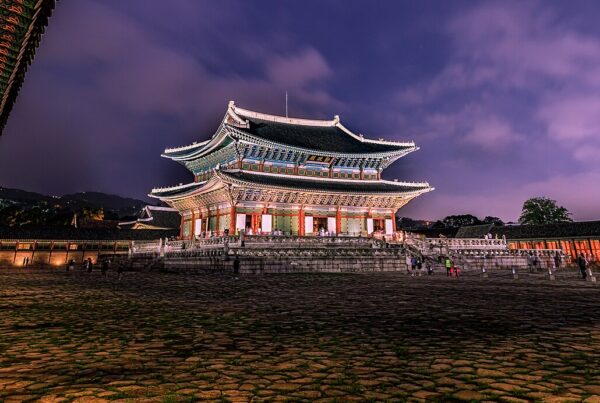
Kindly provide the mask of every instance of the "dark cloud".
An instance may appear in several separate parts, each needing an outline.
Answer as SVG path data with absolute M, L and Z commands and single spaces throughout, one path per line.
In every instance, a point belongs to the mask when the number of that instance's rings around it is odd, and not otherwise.
M 576 219 L 597 219 L 600 202 L 600 97 L 600 32 L 592 17 L 600 7 L 594 3 L 579 3 L 580 10 L 558 3 L 487 2 L 478 4 L 458 2 L 378 3 L 367 8 L 362 1 L 261 2 L 176 0 L 172 1 L 81 1 L 59 3 L 0 143 L 0 184 L 56 194 L 81 190 L 96 190 L 143 198 L 152 187 L 190 181 L 190 175 L 180 166 L 159 157 L 162 149 L 208 138 L 216 129 L 230 98 L 244 107 L 283 115 L 285 90 L 289 91 L 291 115 L 307 117 L 330 117 L 339 113 L 347 126 L 370 137 L 415 141 L 423 148 L 392 166 L 385 175 L 408 180 L 429 180 L 437 190 L 410 203 L 404 214 L 435 219 L 453 213 L 471 213 L 515 219 L 525 198 L 540 195 L 552 196 L 575 212 Z

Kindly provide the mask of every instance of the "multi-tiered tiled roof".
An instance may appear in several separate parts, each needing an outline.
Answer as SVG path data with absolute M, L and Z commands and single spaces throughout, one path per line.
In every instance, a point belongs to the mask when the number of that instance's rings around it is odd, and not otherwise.
M 230 102 L 226 113 L 217 131 L 209 140 L 182 147 L 164 150 L 163 156 L 182 164 L 194 174 L 196 182 L 165 188 L 154 188 L 149 196 L 159 198 L 182 212 L 201 205 L 230 202 L 272 203 L 302 205 L 339 206 L 356 206 L 391 209 L 398 209 L 416 196 L 434 189 L 425 182 L 415 183 L 381 180 L 381 172 L 399 158 L 418 149 L 414 142 L 403 142 L 368 139 L 347 129 L 337 116 L 329 120 L 299 119 L 266 114 L 243 109 Z
M 399 142 L 367 139 L 360 135 L 354 133 L 342 125 L 338 116 L 330 120 L 322 120 L 304 119 L 283 117 L 256 112 L 237 107 L 234 103 L 230 102 L 226 115 L 217 131 L 210 140 L 205 141 L 182 147 L 166 149 L 162 156 L 181 162 L 193 160 L 224 146 L 230 141 L 248 141 L 273 148 L 282 147 L 300 152 L 311 153 L 317 151 L 324 155 L 339 157 L 354 157 L 358 156 L 383 157 L 394 160 L 400 157 L 418 149 L 414 142 Z

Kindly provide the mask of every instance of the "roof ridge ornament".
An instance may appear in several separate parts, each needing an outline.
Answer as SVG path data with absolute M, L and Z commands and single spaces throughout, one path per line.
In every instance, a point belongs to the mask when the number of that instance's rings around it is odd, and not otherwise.
M 224 123 L 231 124 L 240 127 L 249 128 L 249 121 L 240 117 L 237 112 L 237 106 L 236 108 L 235 103 L 232 99 L 228 104 L 227 112 L 223 120 Z
M 335 118 L 330 120 L 309 119 L 288 117 L 276 115 L 253 111 L 235 106 L 231 108 L 238 118 L 246 117 L 280 123 L 287 124 L 322 127 L 332 127 L 339 123 Z

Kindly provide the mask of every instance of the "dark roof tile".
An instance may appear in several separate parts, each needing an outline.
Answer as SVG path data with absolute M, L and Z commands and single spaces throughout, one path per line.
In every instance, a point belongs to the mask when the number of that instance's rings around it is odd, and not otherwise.
M 409 146 L 401 145 L 384 144 L 361 141 L 353 137 L 337 126 L 330 126 L 326 127 L 295 124 L 281 123 L 253 118 L 243 117 L 249 120 L 251 126 L 247 129 L 243 128 L 238 129 L 265 140 L 297 147 L 308 149 L 342 153 L 364 153 L 387 152 L 411 148 Z
M 363 192 L 370 193 L 392 193 L 416 191 L 428 189 L 428 185 L 404 185 L 381 181 L 349 180 L 324 180 L 320 178 L 314 178 L 302 176 L 294 176 L 271 174 L 258 174 L 247 171 L 222 171 L 223 176 L 261 185 L 266 185 L 277 186 L 296 189 L 303 189 L 327 191 L 338 192 L 359 193 Z

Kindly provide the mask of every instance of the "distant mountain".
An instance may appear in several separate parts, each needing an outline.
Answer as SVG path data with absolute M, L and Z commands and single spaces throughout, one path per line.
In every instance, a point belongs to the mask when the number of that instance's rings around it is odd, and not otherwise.
M 0 200 L 12 202 L 22 203 L 25 202 L 42 202 L 44 201 L 49 202 L 53 197 L 37 193 L 23 190 L 0 187 Z
M 141 210 L 141 209 L 149 203 L 135 199 L 122 197 L 117 195 L 108 194 L 99 192 L 82 192 L 78 193 L 70 194 L 60 197 L 61 202 L 74 208 L 102 208 L 106 211 L 112 211 L 116 213 L 120 216 L 128 216 L 133 215 Z
M 93 219 L 116 220 L 128 216 L 132 216 L 139 212 L 148 203 L 136 199 L 98 192 L 83 192 L 58 196 L 50 196 L 28 191 L 0 187 L 0 226 L 45 225 L 69 225 L 74 214 L 78 214 L 79 217 L 86 216 Z

